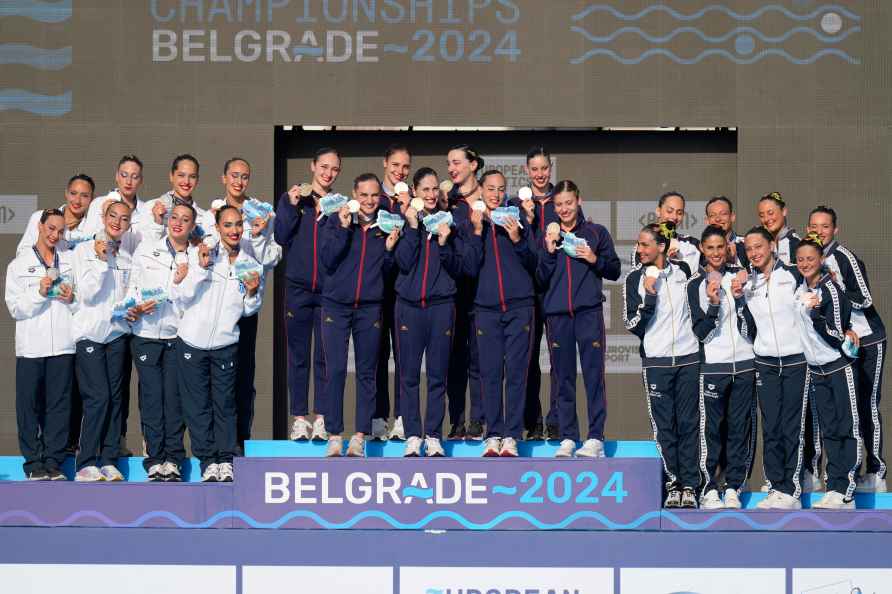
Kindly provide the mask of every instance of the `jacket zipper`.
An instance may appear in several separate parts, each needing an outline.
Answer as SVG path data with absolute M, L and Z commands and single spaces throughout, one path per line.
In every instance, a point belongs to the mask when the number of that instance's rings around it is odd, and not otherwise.
M 567 294 L 569 313 L 570 317 L 573 317 L 574 313 L 573 311 L 572 294 L 572 270 L 570 262 L 570 257 L 565 254 L 565 258 L 567 271 Z
M 499 298 L 501 309 L 504 313 L 507 310 L 504 295 L 504 290 L 501 265 L 500 260 L 500 256 L 496 237 L 497 233 L 494 225 L 491 229 L 491 234 L 496 264 L 499 293 Z
M 362 228 L 362 239 L 359 269 L 357 275 L 357 285 L 355 295 L 354 308 L 358 308 L 361 292 L 363 274 L 364 262 L 366 251 L 366 246 L 367 230 Z
M 428 275 L 429 265 L 430 243 L 429 239 L 425 244 L 425 256 L 422 281 L 421 300 L 422 308 L 426 308 L 426 290 Z
M 676 333 L 674 311 L 674 307 L 671 295 L 671 284 L 667 276 L 665 279 L 666 289 L 670 307 L 670 314 L 672 333 L 672 342 L 671 347 L 672 365 L 675 366 L 675 349 L 674 349 L 676 337 Z M 671 265 L 669 264 L 668 269 L 670 276 L 672 272 Z
M 318 221 L 314 220 L 313 237 L 313 253 L 312 276 L 311 291 L 315 292 L 316 287 L 317 283 L 317 264 L 318 260 L 317 249 L 317 241 Z
M 766 284 L 766 300 L 768 305 L 769 315 L 772 327 L 772 332 L 777 352 L 779 366 L 782 371 L 783 366 L 780 352 L 779 343 L 777 337 L 777 331 L 773 315 L 773 310 L 770 297 L 770 280 L 771 276 L 768 277 Z

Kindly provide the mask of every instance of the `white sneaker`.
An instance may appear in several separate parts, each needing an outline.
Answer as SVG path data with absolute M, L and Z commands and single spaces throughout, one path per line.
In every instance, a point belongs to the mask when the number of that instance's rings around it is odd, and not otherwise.
M 174 462 L 168 461 L 163 464 L 161 471 L 163 479 L 168 482 L 178 482 L 183 481 L 179 467 Z
M 856 492 L 866 492 L 883 493 L 887 491 L 886 479 L 882 478 L 879 478 L 877 473 L 867 473 L 856 480 Z
M 484 442 L 484 450 L 482 456 L 485 457 L 497 457 L 500 455 L 501 441 L 500 437 L 489 437 Z
M 295 417 L 293 420 L 289 438 L 293 441 L 306 441 L 310 439 L 313 428 L 313 425 L 308 422 L 304 417 Z
M 823 486 L 821 480 L 809 471 L 804 471 L 802 479 L 802 492 L 805 493 L 819 492 L 823 490 Z
M 737 491 L 729 488 L 725 490 L 724 497 L 724 507 L 727 509 L 742 509 L 742 504 L 739 498 Z
M 515 439 L 510 437 L 507 437 L 501 440 L 501 446 L 499 452 L 499 457 L 517 457 L 518 455 L 517 443 Z
M 429 457 L 445 457 L 445 452 L 440 440 L 439 438 L 429 436 L 424 439 L 426 456 Z
M 760 491 L 766 493 L 770 493 L 772 489 L 772 486 L 770 481 L 766 479 L 765 479 L 762 484 L 760 488 Z
M 100 468 L 100 472 L 101 472 L 105 481 L 112 482 L 117 482 L 124 481 L 124 477 L 120 471 L 113 465 L 106 465 Z
M 800 499 L 778 491 L 774 491 L 779 495 L 776 497 L 771 509 L 792 510 L 798 510 L 802 509 L 802 505 Z
M 326 457 L 338 457 L 342 456 L 343 446 L 343 441 L 341 436 L 336 436 L 332 435 L 334 436 L 329 437 L 327 441 L 328 442 L 325 454 Z
M 147 478 L 149 482 L 162 482 L 166 480 L 166 476 L 164 472 L 164 464 L 153 464 L 147 471 Z
M 389 435 L 389 440 L 399 440 L 401 441 L 406 439 L 405 434 L 402 417 L 400 416 L 395 419 L 395 420 Z
M 217 482 L 232 482 L 234 478 L 233 471 L 233 467 L 231 463 L 218 463 Z
M 420 437 L 414 436 L 410 436 L 405 443 L 405 447 L 403 455 L 405 457 L 419 457 L 421 454 L 422 441 Z
M 710 489 L 707 493 L 700 498 L 700 509 L 720 509 L 724 508 L 724 504 L 721 499 L 717 490 L 715 489 Z
M 576 442 L 570 439 L 566 439 L 561 441 L 558 448 L 555 453 L 555 458 L 568 458 L 572 457 L 576 448 Z
M 203 473 L 201 478 L 201 482 L 218 482 L 219 466 L 215 463 L 210 463 L 205 469 Z
M 594 438 L 586 440 L 580 448 L 575 453 L 576 457 L 595 458 L 605 458 L 604 445 L 602 441 Z
M 774 509 L 775 504 L 777 504 L 782 495 L 779 491 L 771 490 L 765 498 L 760 501 L 756 504 L 757 509 Z
M 75 481 L 78 482 L 97 482 L 104 481 L 105 479 L 99 468 L 96 466 L 87 466 L 76 472 Z
M 812 505 L 812 509 L 828 509 L 832 510 L 847 509 L 855 509 L 855 503 L 854 499 L 846 502 L 843 494 L 835 491 L 828 491 L 820 500 Z
M 316 441 L 329 441 L 329 435 L 325 428 L 324 417 L 318 416 L 313 420 L 311 440 Z
M 386 419 L 377 418 L 372 420 L 372 428 L 370 440 L 386 441 L 387 439 Z
M 346 454 L 349 457 L 365 457 L 365 439 L 355 434 L 349 441 Z

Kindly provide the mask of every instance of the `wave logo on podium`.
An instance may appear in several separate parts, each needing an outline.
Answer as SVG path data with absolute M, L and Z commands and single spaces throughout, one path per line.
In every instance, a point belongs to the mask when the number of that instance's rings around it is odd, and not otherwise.
M 807 12 L 798 12 L 780 4 L 767 4 L 750 13 L 738 12 L 722 4 L 711 4 L 693 12 L 681 12 L 663 3 L 651 5 L 637 12 L 625 13 L 609 4 L 592 4 L 571 17 L 570 30 L 594 45 L 582 54 L 570 59 L 570 64 L 582 64 L 594 57 L 604 56 L 624 65 L 637 65 L 654 56 L 662 56 L 680 65 L 693 65 L 711 57 L 723 59 L 739 65 L 751 65 L 770 57 L 779 57 L 794 65 L 808 65 L 827 57 L 834 57 L 852 65 L 860 64 L 860 60 L 837 46 L 851 36 L 861 32 L 861 16 L 846 7 L 834 4 L 821 5 Z M 602 25 L 612 17 L 619 22 L 613 30 L 595 34 L 585 27 Z M 673 19 L 678 26 L 663 34 L 649 32 L 645 28 L 649 23 L 659 27 Z M 623 40 L 640 52 L 636 55 L 622 54 Z M 720 34 L 708 34 L 703 29 L 713 30 L 723 22 L 728 23 Z M 783 32 L 769 34 L 762 30 Z
M 58 95 L 44 94 L 21 88 L 0 88 L 0 111 L 22 111 L 45 117 L 60 117 L 70 112 L 72 108 L 72 94 L 69 89 Z M 45 71 L 62 71 L 72 64 L 72 47 L 44 48 L 26 43 L 6 43 L 0 40 L 0 65 L 18 65 Z M 25 18 L 39 23 L 55 24 L 67 21 L 72 17 L 72 0 L 61 0 L 54 2 L 38 0 L 3 0 L 0 4 L 0 18 Z

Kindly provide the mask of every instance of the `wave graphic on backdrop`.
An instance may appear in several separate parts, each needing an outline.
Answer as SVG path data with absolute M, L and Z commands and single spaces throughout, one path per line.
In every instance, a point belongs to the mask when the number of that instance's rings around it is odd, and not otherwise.
M 60 70 L 70 65 L 72 61 L 72 47 L 68 46 L 54 50 L 35 47 L 27 44 L 11 43 L 7 44 L 0 44 L 0 65 L 24 65 L 43 70 L 51 71 Z
M 825 513 L 802 510 L 788 513 L 776 519 L 761 521 L 760 514 L 722 511 L 711 514 L 698 514 L 698 521 L 691 521 L 664 510 L 649 511 L 631 522 L 621 523 L 614 522 L 599 512 L 587 511 L 576 512 L 557 522 L 547 523 L 524 511 L 506 511 L 485 522 L 473 522 L 454 512 L 447 510 L 433 512 L 414 522 L 403 522 L 382 511 L 366 510 L 343 522 L 331 522 L 313 511 L 297 510 L 290 512 L 271 522 L 260 522 L 238 510 L 221 511 L 202 522 L 191 522 L 184 520 L 175 513 L 162 510 L 148 512 L 131 521 L 117 522 L 100 511 L 86 510 L 74 513 L 59 522 L 48 522 L 28 510 L 10 510 L 0 514 L 0 525 L 9 525 L 17 521 L 26 521 L 33 526 L 69 526 L 84 525 L 84 520 L 93 520 L 107 527 L 118 528 L 139 528 L 154 520 L 167 520 L 177 528 L 212 528 L 221 523 L 223 528 L 233 526 L 234 521 L 240 521 L 252 528 L 265 529 L 280 529 L 294 519 L 308 519 L 325 529 L 350 529 L 369 519 L 385 521 L 392 529 L 424 530 L 433 520 L 448 519 L 469 530 L 496 530 L 505 520 L 522 519 L 533 528 L 541 530 L 559 530 L 568 528 L 581 519 L 594 520 L 609 530 L 635 530 L 654 520 L 670 522 L 680 529 L 691 531 L 707 530 L 715 524 L 733 519 L 755 530 L 782 530 L 793 522 L 807 522 L 812 525 L 807 528 L 818 530 L 854 530 L 863 525 L 877 527 L 879 522 L 892 527 L 892 519 L 886 514 L 864 512 L 849 517 L 844 522 L 830 522 Z
M 72 0 L 63 0 L 55 2 L 36 0 L 0 0 L 0 17 L 23 17 L 45 23 L 58 23 L 68 20 L 72 15 Z
M 828 45 L 836 44 L 863 29 L 855 23 L 860 23 L 861 17 L 845 7 L 833 4 L 823 5 L 807 13 L 796 13 L 781 5 L 766 5 L 750 13 L 739 13 L 723 5 L 709 5 L 695 12 L 683 13 L 663 4 L 652 5 L 636 13 L 625 13 L 610 5 L 597 4 L 589 6 L 573 16 L 570 31 L 579 34 L 588 42 L 599 45 L 570 60 L 570 64 L 581 64 L 596 56 L 608 57 L 623 65 L 639 64 L 651 57 L 662 56 L 680 65 L 696 64 L 707 58 L 718 57 L 740 65 L 751 65 L 769 57 L 779 57 L 794 65 L 808 65 L 826 57 L 836 57 L 850 64 L 860 64 L 860 60 L 840 48 L 822 47 L 810 55 L 798 56 L 782 47 L 761 47 L 785 43 L 796 35 L 810 35 L 818 42 Z M 607 13 L 624 22 L 637 22 L 652 14 L 664 13 L 679 21 L 685 22 L 696 21 L 712 13 L 721 13 L 738 22 L 750 22 L 768 16 L 804 22 L 820 18 L 819 29 L 801 25 L 793 27 L 778 35 L 768 35 L 753 26 L 736 27 L 724 34 L 710 35 L 695 26 L 680 26 L 663 35 L 653 35 L 638 26 L 623 26 L 606 35 L 593 35 L 580 22 L 593 13 Z M 652 44 L 659 46 L 670 42 L 680 35 L 691 35 L 712 46 L 734 42 L 732 47 L 708 47 L 689 57 L 665 47 L 652 47 L 635 56 L 625 56 L 615 47 L 605 46 L 625 35 L 635 35 Z
M 0 112 L 5 111 L 19 110 L 42 116 L 58 117 L 66 114 L 72 110 L 72 92 L 68 91 L 60 95 L 42 95 L 19 89 L 0 89 Z
M 575 21 L 579 21 L 596 12 L 608 12 L 618 19 L 626 21 L 634 21 L 639 20 L 655 12 L 665 12 L 677 20 L 688 21 L 700 19 L 710 12 L 721 12 L 738 21 L 750 21 L 758 19 L 767 13 L 774 12 L 782 13 L 787 18 L 798 21 L 808 21 L 828 11 L 838 12 L 855 21 L 860 21 L 860 17 L 843 6 L 835 5 L 827 5 L 821 6 L 806 14 L 797 14 L 780 5 L 766 5 L 751 13 L 738 13 L 723 5 L 711 5 L 693 13 L 686 14 L 678 11 L 669 6 L 658 4 L 646 8 L 637 13 L 631 14 L 626 14 L 609 5 L 591 5 L 571 18 Z

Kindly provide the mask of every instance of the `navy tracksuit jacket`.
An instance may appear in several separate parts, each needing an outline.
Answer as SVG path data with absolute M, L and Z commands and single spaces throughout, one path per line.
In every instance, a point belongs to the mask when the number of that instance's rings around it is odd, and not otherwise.
M 326 373 L 321 344 L 321 296 L 324 272 L 319 255 L 322 247 L 320 233 L 326 219 L 317 222 L 316 202 L 320 197 L 314 193 L 309 197 L 301 198 L 297 206 L 292 205 L 286 192 L 280 197 L 276 210 L 274 233 L 275 240 L 282 246 L 286 261 L 286 324 L 289 356 L 288 371 L 291 414 L 301 416 L 309 414 L 309 389 L 311 344 L 313 345 L 314 413 L 325 414 L 324 384 Z
M 476 291 L 476 278 L 464 278 L 457 280 L 456 309 L 453 343 L 449 364 L 447 390 L 450 424 L 465 425 L 466 391 L 470 387 L 470 408 L 468 420 L 483 423 L 483 406 L 482 402 L 479 361 L 474 330 L 473 302 Z M 456 226 L 456 230 L 470 239 L 469 222 L 471 208 L 466 200 L 457 198 L 457 185 L 450 194 L 450 207 Z
M 454 229 L 443 246 L 419 224 L 417 229 L 406 228 L 395 250 L 395 258 L 399 273 L 396 283 L 397 297 L 395 315 L 396 339 L 394 343 L 397 354 L 401 400 L 401 409 L 406 435 L 419 437 L 423 435 L 440 438 L 445 411 L 445 400 L 450 354 L 452 348 L 455 322 L 455 300 L 457 283 L 468 271 L 466 264 L 469 260 L 468 250 L 480 251 L 482 247 L 480 238 L 473 235 L 463 240 Z M 423 432 L 419 404 L 419 390 L 422 357 L 426 352 L 427 404 Z
M 394 312 L 396 299 L 395 286 L 397 271 L 395 267 L 386 274 L 385 279 L 384 299 L 382 305 L 382 325 L 381 340 L 376 374 L 375 407 L 373 418 L 387 419 L 390 415 L 389 380 L 389 362 L 391 351 L 395 352 L 397 339 L 394 321 Z M 400 373 L 398 356 L 394 355 L 394 368 L 396 380 L 394 384 L 394 402 L 393 406 L 394 416 L 399 416 L 401 397 L 399 377 Z M 382 191 L 379 202 L 380 208 L 395 214 L 402 214 L 399 203 L 395 196 L 391 197 Z
M 481 387 L 488 437 L 510 437 L 521 440 L 523 431 L 523 418 L 529 360 L 533 349 L 534 304 L 535 300 L 533 281 L 536 265 L 535 245 L 529 225 L 524 225 L 520 239 L 516 245 L 503 228 L 486 221 L 483 225 L 482 239 L 483 249 L 474 253 L 470 268 L 478 279 L 474 301 L 474 322 L 480 365 Z M 505 383 L 506 404 L 502 407 L 503 379 Z
M 326 429 L 334 435 L 343 432 L 343 409 L 344 389 L 347 370 L 348 341 L 352 334 L 354 345 L 356 384 L 356 432 L 370 433 L 375 404 L 376 371 L 382 330 L 382 303 L 384 299 L 385 279 L 393 265 L 393 253 L 385 250 L 386 234 L 379 229 L 352 224 L 348 229 L 343 228 L 337 216 L 330 216 L 321 230 L 321 262 L 325 270 L 326 280 L 322 295 L 322 345 L 327 374 L 326 387 Z
M 621 273 L 621 264 L 609 232 L 601 225 L 580 221 L 572 231 L 577 237 L 584 238 L 597 257 L 595 264 L 568 255 L 560 248 L 550 255 L 544 246 L 540 248 L 536 279 L 544 288 L 542 307 L 546 321 L 546 330 L 553 375 L 558 385 L 557 404 L 561 439 L 579 440 L 579 430 L 576 412 L 576 353 L 578 347 L 587 398 L 588 422 L 588 438 L 603 440 L 606 411 L 604 372 L 605 336 L 604 328 L 602 279 L 617 280 Z

